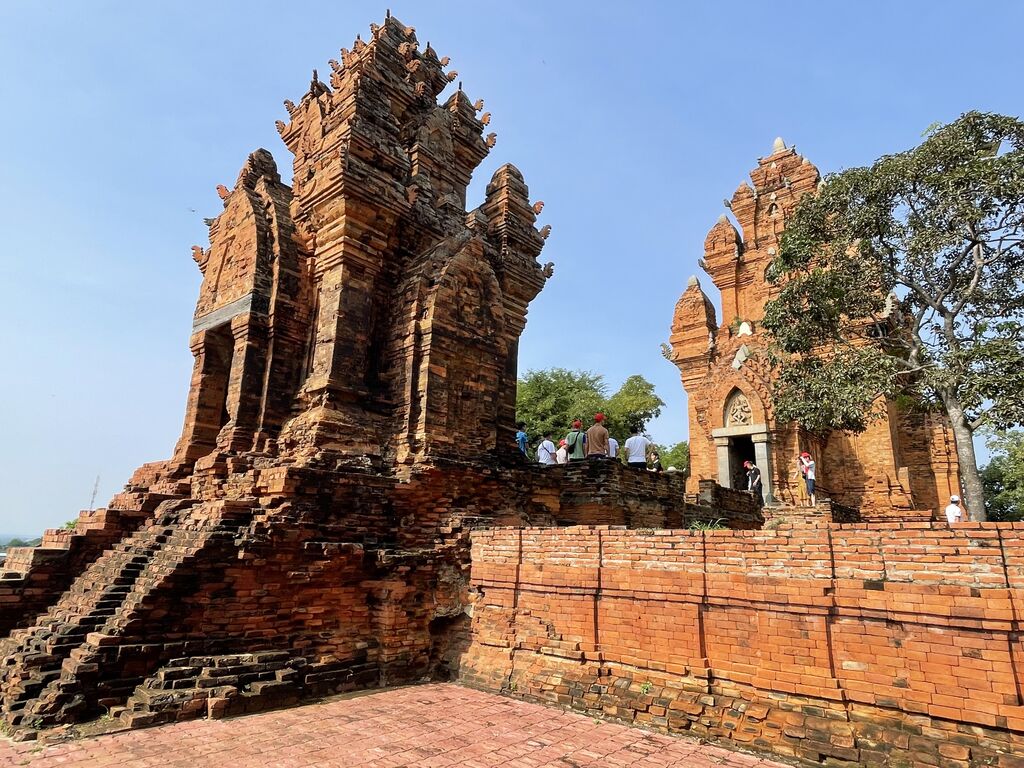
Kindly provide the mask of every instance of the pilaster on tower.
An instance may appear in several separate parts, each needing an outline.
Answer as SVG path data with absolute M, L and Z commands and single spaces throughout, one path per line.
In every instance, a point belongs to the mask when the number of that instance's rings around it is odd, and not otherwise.
M 740 234 L 726 215 L 722 214 L 707 235 L 704 245 L 704 268 L 711 277 L 712 281 L 722 294 L 723 321 L 729 322 L 739 314 L 739 301 L 736 291 L 739 275 L 741 271 L 744 247 Z
M 530 204 L 528 188 L 521 172 L 513 164 L 505 164 L 496 170 L 487 186 L 485 202 L 479 209 L 486 221 L 488 236 L 497 244 L 499 256 L 498 273 L 505 297 L 506 308 L 517 338 L 524 328 L 527 306 L 542 288 L 547 276 L 547 270 L 539 265 L 536 260 L 544 246 L 545 238 L 535 227 L 538 215 L 543 206 L 542 202 Z
M 670 359 L 680 370 L 685 389 L 690 380 L 704 376 L 711 359 L 715 344 L 717 331 L 717 320 L 714 306 L 711 300 L 703 290 L 696 276 L 690 276 L 686 289 L 676 304 L 671 330 L 670 342 L 671 352 Z

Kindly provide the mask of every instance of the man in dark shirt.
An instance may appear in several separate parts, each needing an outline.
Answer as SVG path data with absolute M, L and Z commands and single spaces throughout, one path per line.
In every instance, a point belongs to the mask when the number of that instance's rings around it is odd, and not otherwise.
M 747 481 L 747 490 L 755 493 L 759 500 L 762 498 L 762 484 L 761 471 L 756 465 L 749 461 L 745 461 L 743 465 L 746 471 Z

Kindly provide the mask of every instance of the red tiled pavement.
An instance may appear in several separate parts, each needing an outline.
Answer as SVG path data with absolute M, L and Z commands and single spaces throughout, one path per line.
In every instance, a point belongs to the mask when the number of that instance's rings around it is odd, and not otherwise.
M 464 766 L 468 768 L 503 766 L 510 768 L 571 768 L 581 766 L 664 768 L 785 768 L 778 763 L 685 739 L 599 721 L 580 715 L 448 684 L 433 684 L 385 690 L 367 695 L 226 720 L 201 720 L 114 734 L 50 746 L 0 741 L 0 766 L 114 768 L 312 768 L 371 766 L 376 768 Z

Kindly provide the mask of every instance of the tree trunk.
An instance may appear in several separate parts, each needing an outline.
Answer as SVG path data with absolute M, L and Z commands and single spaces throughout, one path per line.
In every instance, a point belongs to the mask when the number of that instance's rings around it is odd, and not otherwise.
M 959 469 L 965 497 L 964 503 L 973 521 L 986 521 L 984 490 L 977 462 L 973 441 L 973 434 L 958 398 L 953 394 L 943 393 L 942 400 L 951 424 L 958 455 Z

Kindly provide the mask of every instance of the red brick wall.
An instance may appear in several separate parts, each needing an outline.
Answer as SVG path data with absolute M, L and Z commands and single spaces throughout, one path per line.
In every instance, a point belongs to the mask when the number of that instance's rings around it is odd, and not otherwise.
M 1024 646 L 1018 634 L 1024 609 L 1024 524 L 969 524 L 964 525 L 880 524 L 764 531 L 642 531 L 587 527 L 473 532 L 471 590 L 476 592 L 471 645 L 462 663 L 465 682 L 676 731 L 685 730 L 800 759 L 810 764 L 915 766 L 1024 765 L 1024 704 L 1020 682 L 1024 669 Z

